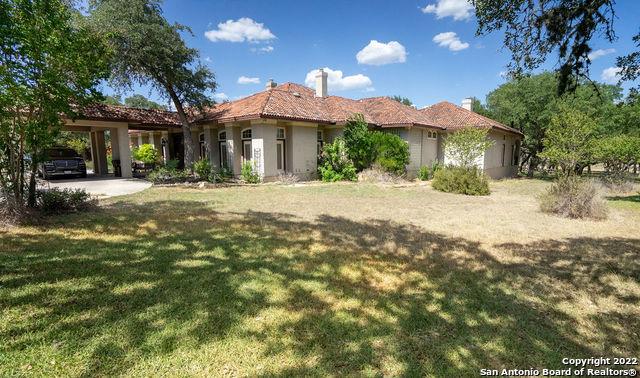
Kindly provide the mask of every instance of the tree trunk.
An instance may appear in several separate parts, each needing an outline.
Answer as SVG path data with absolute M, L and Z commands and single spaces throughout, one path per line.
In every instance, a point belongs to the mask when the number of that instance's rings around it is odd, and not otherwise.
M 31 162 L 30 172 L 31 171 L 29 182 L 28 195 L 28 207 L 35 208 L 37 204 L 36 201 L 36 185 L 37 167 L 37 163 L 36 154 L 33 154 Z
M 533 177 L 535 169 L 537 166 L 537 157 L 536 159 L 533 155 L 530 157 L 527 175 L 527 177 Z
M 190 124 L 187 117 L 182 104 L 180 100 L 171 85 L 165 84 L 168 93 L 173 102 L 179 117 L 180 121 L 182 125 L 183 139 L 184 155 L 184 166 L 190 170 L 191 170 L 194 162 L 194 156 L 193 141 Z

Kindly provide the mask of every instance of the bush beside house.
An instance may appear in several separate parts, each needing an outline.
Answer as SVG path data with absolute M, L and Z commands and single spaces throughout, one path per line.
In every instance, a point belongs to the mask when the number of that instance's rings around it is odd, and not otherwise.
M 487 138 L 488 129 L 484 129 L 471 127 L 467 127 L 448 135 L 444 141 L 445 158 L 448 163 L 444 168 L 435 170 L 432 185 L 434 189 L 446 192 L 470 195 L 486 195 L 490 194 L 488 182 L 488 178 L 478 166 L 479 161 L 483 158 L 485 151 L 489 149 L 494 143 Z

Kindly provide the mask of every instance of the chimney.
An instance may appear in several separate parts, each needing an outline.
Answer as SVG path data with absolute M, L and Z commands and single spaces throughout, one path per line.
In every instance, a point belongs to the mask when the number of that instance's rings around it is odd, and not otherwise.
M 328 75 L 321 67 L 316 75 L 316 97 L 326 97 L 327 95 L 327 81 Z
M 267 81 L 266 85 L 266 89 L 269 90 L 276 87 L 277 85 L 277 83 L 271 78 Z
M 465 110 L 473 111 L 472 107 L 473 103 L 473 99 L 471 98 L 466 98 L 462 100 L 462 105 L 461 103 L 462 108 L 467 109 Z

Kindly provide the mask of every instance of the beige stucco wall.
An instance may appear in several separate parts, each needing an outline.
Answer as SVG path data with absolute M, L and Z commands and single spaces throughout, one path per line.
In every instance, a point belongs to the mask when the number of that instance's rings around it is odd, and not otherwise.
M 344 128 L 342 127 L 335 127 L 331 128 L 325 128 L 324 131 L 324 143 L 329 143 L 333 142 L 334 139 L 340 136 L 343 136 L 344 132 Z
M 290 148 L 287 149 L 286 153 L 291 156 L 291 165 L 287 165 L 287 171 L 297 175 L 302 179 L 311 179 L 317 177 L 317 126 L 298 126 L 294 125 L 289 128 L 290 130 L 287 139 L 291 139 Z M 273 147 L 275 150 L 275 143 Z
M 488 137 L 493 143 L 492 147 L 485 152 L 484 161 L 484 172 L 492 178 L 497 179 L 516 176 L 518 167 L 513 164 L 513 151 L 517 141 L 519 139 L 516 135 L 508 133 L 504 133 L 492 130 L 488 135 Z M 504 149 L 504 163 L 503 160 L 503 147 Z

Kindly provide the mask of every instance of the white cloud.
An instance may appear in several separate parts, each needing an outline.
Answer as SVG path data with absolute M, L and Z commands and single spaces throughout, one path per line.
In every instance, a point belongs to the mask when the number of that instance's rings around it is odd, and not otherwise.
M 403 45 L 396 41 L 391 41 L 387 43 L 382 43 L 372 39 L 369 44 L 359 51 L 356 56 L 358 63 L 372 65 L 382 65 L 394 63 L 404 63 L 406 60 L 406 51 Z
M 610 49 L 600 49 L 593 51 L 592 52 L 588 54 L 588 58 L 592 61 L 604 56 L 615 52 L 616 50 L 612 48 L 608 48 Z
M 260 84 L 260 79 L 257 77 L 252 77 L 240 76 L 237 81 L 238 84 Z
M 213 95 L 214 99 L 218 101 L 224 101 L 229 99 L 228 95 L 227 95 L 223 92 L 218 92 Z
M 228 20 L 223 23 L 218 23 L 218 30 L 210 30 L 205 32 L 205 37 L 214 42 L 222 41 L 235 42 L 254 42 L 267 41 L 277 38 L 269 29 L 264 27 L 264 24 L 255 22 L 253 19 L 244 17 L 237 20 L 238 21 Z
M 263 47 L 257 48 L 254 47 L 250 49 L 252 52 L 265 53 L 269 53 L 274 51 L 274 47 L 270 45 L 268 45 Z
M 609 84 L 616 84 L 619 80 L 620 79 L 619 74 L 622 69 L 619 67 L 610 67 L 603 70 L 601 76 L 601 80 Z
M 211 63 L 212 61 L 212 59 L 208 56 L 204 58 L 204 61 L 208 63 Z
M 453 17 L 454 20 L 465 20 L 470 18 L 474 7 L 466 0 L 438 0 L 436 4 L 430 4 L 420 10 L 424 13 L 434 13 L 438 19 L 446 17 Z
M 469 47 L 469 43 L 461 42 L 461 41 L 455 32 L 443 32 L 445 33 L 440 33 L 433 37 L 433 41 L 437 43 L 442 47 L 446 47 L 452 51 L 458 51 L 463 50 Z
M 343 72 L 339 70 L 333 70 L 325 66 L 324 71 L 328 74 L 327 83 L 329 92 L 338 91 L 358 89 L 366 89 L 372 86 L 372 82 L 370 78 L 361 74 L 359 74 L 348 76 L 343 76 Z M 318 68 L 307 73 L 305 80 L 305 84 L 310 87 L 315 88 L 316 75 L 318 72 Z

